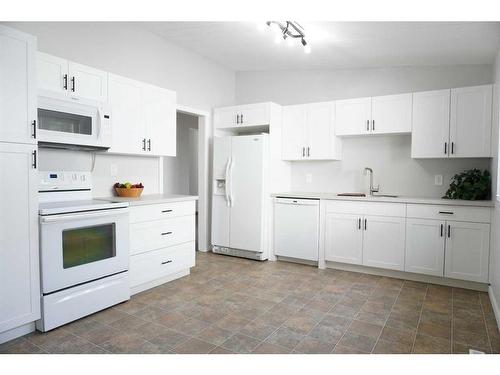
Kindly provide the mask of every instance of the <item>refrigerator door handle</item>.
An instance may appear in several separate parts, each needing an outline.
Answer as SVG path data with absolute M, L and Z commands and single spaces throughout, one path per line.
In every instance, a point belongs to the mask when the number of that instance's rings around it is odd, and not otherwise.
M 233 158 L 230 159 L 229 172 L 229 178 L 226 182 L 226 188 L 227 186 L 229 190 L 228 194 L 229 198 L 229 206 L 232 207 L 234 206 L 234 199 L 232 191 L 232 175 L 234 164 L 235 162 Z M 228 183 L 229 180 L 229 185 Z
M 230 204 L 229 187 L 229 171 L 231 163 L 231 158 L 229 157 L 226 164 L 225 173 L 225 194 L 226 204 L 229 208 Z

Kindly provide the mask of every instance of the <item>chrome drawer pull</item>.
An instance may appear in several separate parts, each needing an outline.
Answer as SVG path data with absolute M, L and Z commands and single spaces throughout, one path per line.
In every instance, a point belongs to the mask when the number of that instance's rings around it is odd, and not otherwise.
M 439 214 L 443 214 L 452 215 L 454 214 L 454 212 L 446 211 L 439 211 Z
M 169 231 L 171 232 L 165 232 L 161 233 L 162 236 L 171 234 L 174 232 Z
M 160 263 L 163 265 L 173 262 L 171 261 L 173 260 L 167 260 L 169 261 L 164 261 Z
M 160 212 L 164 213 L 168 213 L 174 211 L 171 209 L 166 209 L 168 210 L 163 210 Z

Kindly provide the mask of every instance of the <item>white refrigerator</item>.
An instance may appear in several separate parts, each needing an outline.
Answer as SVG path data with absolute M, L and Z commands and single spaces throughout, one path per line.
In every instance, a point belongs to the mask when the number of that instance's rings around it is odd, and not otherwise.
M 269 142 L 267 133 L 257 135 L 250 135 L 219 137 L 214 137 L 212 216 L 212 251 L 218 253 L 255 259 L 264 260 L 268 258 L 268 240 L 269 194 L 267 186 L 268 176 Z

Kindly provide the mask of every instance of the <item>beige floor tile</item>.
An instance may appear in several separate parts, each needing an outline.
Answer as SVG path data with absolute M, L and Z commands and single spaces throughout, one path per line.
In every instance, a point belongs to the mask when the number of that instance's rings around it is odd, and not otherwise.
M 414 345 L 413 349 L 413 353 L 422 354 L 451 354 L 451 342 L 440 338 L 417 334 Z
M 388 341 L 383 339 L 379 339 L 374 348 L 372 353 L 377 354 L 411 354 L 411 345 L 408 345 L 402 342 Z
M 347 333 L 351 333 L 360 334 L 373 338 L 377 339 L 382 330 L 383 326 L 369 323 L 357 320 L 354 320 L 347 331 Z
M 306 336 L 295 348 L 294 351 L 295 353 L 304 354 L 327 354 L 331 352 L 334 348 L 335 344 L 324 342 L 316 338 L 310 336 Z
M 215 325 L 211 325 L 196 334 L 196 337 L 204 341 L 211 343 L 215 345 L 220 345 L 225 342 L 228 338 L 234 334 L 234 332 L 223 329 Z
M 344 346 L 337 344 L 334 349 L 332 353 L 335 354 L 370 354 L 354 348 Z
M 350 347 L 367 353 L 371 352 L 375 345 L 377 338 L 370 337 L 357 333 L 350 332 L 345 334 L 341 339 L 337 345 Z
M 272 344 L 268 342 L 263 342 L 256 347 L 252 353 L 257 354 L 285 354 L 290 353 L 290 349 L 278 345 Z
M 305 335 L 296 332 L 290 329 L 285 327 L 281 327 L 275 332 L 266 339 L 265 341 L 269 343 L 285 347 L 291 350 L 295 348 L 305 336 Z
M 223 343 L 220 345 L 225 349 L 241 354 L 251 353 L 261 342 L 261 341 L 249 336 L 239 333 L 237 333 L 229 338 Z
M 216 346 L 212 344 L 193 338 L 186 341 L 175 348 L 175 352 L 179 354 L 206 354 L 213 350 Z

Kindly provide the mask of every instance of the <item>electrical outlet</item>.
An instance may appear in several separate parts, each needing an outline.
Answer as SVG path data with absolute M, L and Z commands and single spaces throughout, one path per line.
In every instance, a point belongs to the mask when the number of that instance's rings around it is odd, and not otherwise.
M 306 183 L 310 184 L 311 182 L 312 184 L 312 174 L 306 174 Z
M 435 180 L 434 184 L 439 186 L 443 185 L 443 176 L 441 175 L 435 175 Z
M 118 173 L 118 168 L 116 164 L 112 163 L 111 165 L 110 163 L 110 174 L 112 177 L 116 177 Z

